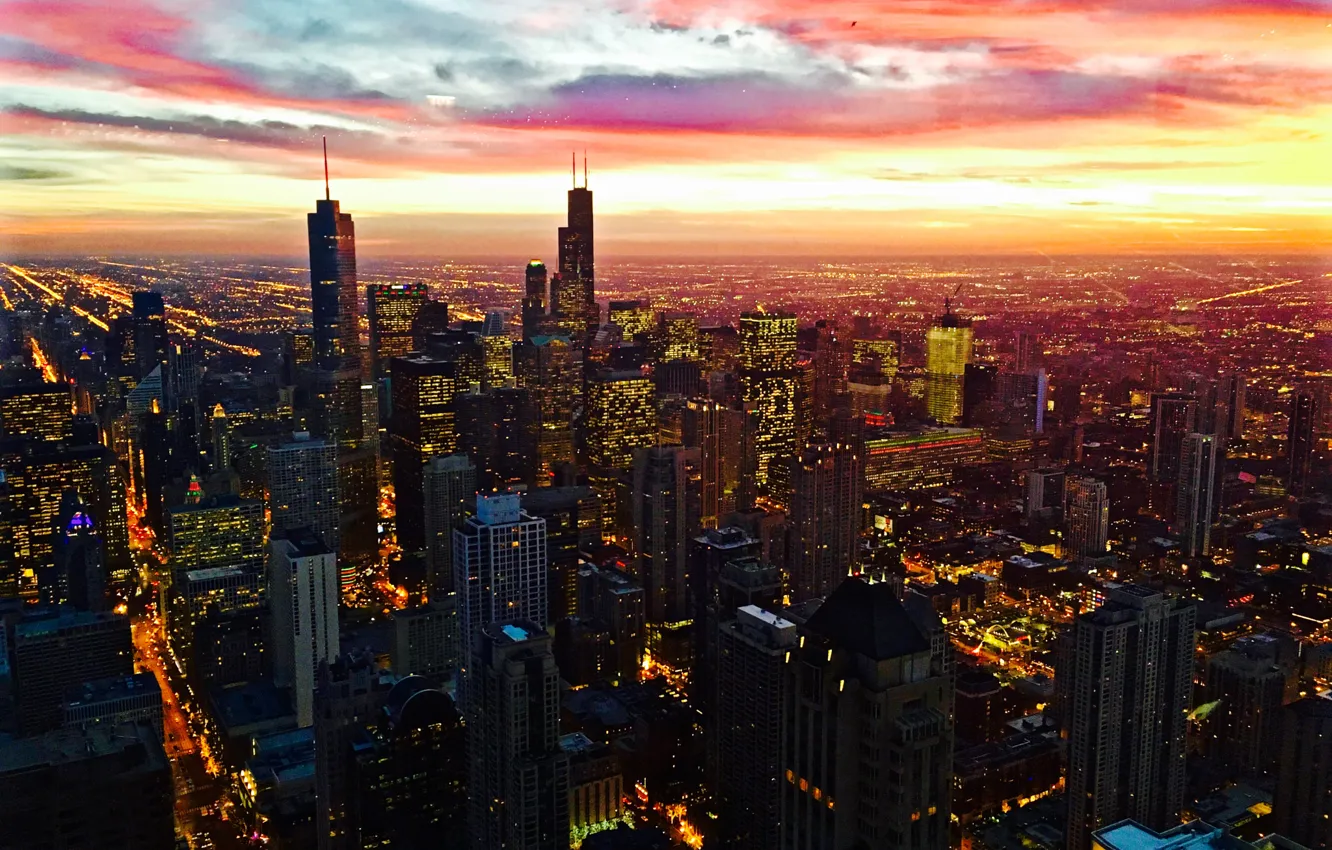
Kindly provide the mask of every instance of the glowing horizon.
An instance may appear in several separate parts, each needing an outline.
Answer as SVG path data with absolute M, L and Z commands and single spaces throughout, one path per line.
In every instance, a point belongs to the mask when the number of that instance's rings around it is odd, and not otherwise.
M 350 0 L 242 2 L 0 0 L 0 179 L 7 199 L 0 217 L 6 253 L 301 255 L 305 214 L 323 193 L 320 136 L 328 136 L 334 197 L 355 217 L 365 256 L 549 256 L 569 183 L 568 151 L 589 151 L 601 256 L 689 255 L 876 256 L 953 253 L 1319 252 L 1332 236 L 1332 173 L 1324 153 L 1332 126 L 1332 3 L 1327 0 L 1183 0 L 1164 12 L 1145 0 L 900 0 L 773 0 L 716 4 L 685 0 L 593 4 L 384 0 L 369 11 Z

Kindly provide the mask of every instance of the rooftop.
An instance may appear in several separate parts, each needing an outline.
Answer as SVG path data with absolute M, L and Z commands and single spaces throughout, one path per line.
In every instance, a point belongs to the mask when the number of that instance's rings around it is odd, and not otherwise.
M 887 583 L 870 584 L 858 578 L 849 578 L 836 589 L 809 619 L 807 627 L 846 648 L 877 661 L 930 651 L 930 642 L 913 621 L 895 594 L 893 587 Z
M 1192 821 L 1163 832 L 1157 832 L 1130 820 L 1124 820 L 1092 832 L 1093 846 L 1105 850 L 1214 850 L 1240 850 L 1254 846 L 1201 821 Z

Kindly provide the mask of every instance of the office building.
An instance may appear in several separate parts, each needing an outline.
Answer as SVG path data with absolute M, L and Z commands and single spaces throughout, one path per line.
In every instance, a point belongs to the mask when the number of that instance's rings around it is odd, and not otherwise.
M 1026 495 L 1024 513 L 1027 523 L 1039 520 L 1054 520 L 1062 518 L 1064 509 L 1066 473 L 1062 468 L 1051 467 L 1029 470 L 1026 474 Z
M 521 495 L 521 509 L 531 517 L 543 519 L 546 524 L 548 582 L 548 623 L 556 623 L 565 618 L 579 616 L 579 596 L 578 573 L 582 561 L 581 554 L 601 544 L 602 518 L 601 498 L 593 488 L 586 486 L 539 488 Z
M 96 726 L 115 727 L 123 723 L 135 723 L 146 720 L 156 732 L 156 741 L 163 742 L 163 706 L 161 690 L 155 674 L 147 671 L 130 675 L 90 681 L 71 688 L 66 695 L 63 710 L 63 728 L 89 729 Z
M 371 358 L 372 376 L 376 381 L 388 376 L 388 364 L 392 358 L 404 356 L 415 350 L 414 333 L 418 314 L 428 299 L 428 289 L 424 283 L 402 283 L 384 284 L 369 284 L 366 289 L 370 339 L 369 353 Z
M 1151 440 L 1148 467 L 1149 477 L 1153 482 L 1175 484 L 1179 475 L 1179 464 L 1183 443 L 1187 434 L 1196 432 L 1197 408 L 1197 399 L 1192 395 L 1181 393 L 1153 393 L 1151 397 L 1150 416 Z
M 469 505 L 476 495 L 476 468 L 466 455 L 443 455 L 432 457 L 426 462 L 421 475 L 423 495 L 423 525 L 420 531 L 426 559 L 427 591 L 431 599 L 441 599 L 453 591 L 453 534 L 465 516 Z
M 1219 510 L 1221 473 L 1220 466 L 1224 459 L 1223 440 L 1213 434 L 1192 433 L 1186 436 L 1181 446 L 1175 520 L 1181 538 L 1181 553 L 1186 557 L 1200 557 L 1210 554 L 1212 524 Z
M 339 654 L 338 609 L 338 579 L 336 559 L 330 548 L 309 528 L 289 528 L 269 541 L 268 596 L 270 602 L 274 679 L 276 684 L 291 688 L 298 726 L 305 728 L 314 723 L 314 697 L 317 665 L 335 660 Z
M 1302 496 L 1308 494 L 1316 470 L 1315 461 L 1315 447 L 1318 424 L 1325 414 L 1323 409 L 1326 402 L 1326 392 L 1315 384 L 1305 384 L 1296 389 L 1291 396 L 1286 452 L 1286 491 L 1290 496 Z
M 461 662 L 456 596 L 450 595 L 420 606 L 393 611 L 392 616 L 394 627 L 394 642 L 390 666 L 399 676 L 416 675 L 425 676 L 436 682 L 447 682 Z
M 578 618 L 605 630 L 611 648 L 602 671 L 602 677 L 614 683 L 634 682 L 640 671 L 640 664 L 646 644 L 646 609 L 644 588 L 623 570 L 608 566 L 585 565 L 579 570 Z
M 59 729 L 35 738 L 16 740 L 0 746 L 0 825 L 4 846 L 10 850 L 101 850 L 170 850 L 175 846 L 173 781 L 171 766 L 164 752 L 159 730 L 147 721 L 101 724 L 85 729 Z
M 1230 373 L 1222 376 L 1220 380 L 1219 398 L 1224 400 L 1224 410 L 1228 417 L 1224 430 L 1224 438 L 1230 440 L 1241 440 L 1244 436 L 1245 421 L 1247 409 L 1246 396 L 1246 377 L 1238 373 Z
M 796 316 L 788 313 L 747 312 L 741 315 L 739 334 L 739 377 L 742 403 L 753 416 L 751 439 L 747 441 L 746 473 L 752 477 L 755 494 L 775 504 L 783 504 L 789 485 L 786 466 L 797 449 L 796 394 L 797 377 L 796 364 Z
M 952 683 L 945 656 L 950 651 L 932 612 L 913 618 L 887 583 L 869 584 L 854 577 L 843 582 L 799 628 L 800 639 L 788 665 L 782 694 L 784 747 L 778 776 L 782 804 L 778 847 L 785 850 L 863 847 L 948 848 L 953 756 Z
M 1093 831 L 1128 817 L 1157 830 L 1177 825 L 1184 802 L 1186 724 L 1191 702 L 1196 613 L 1191 603 L 1171 598 L 1143 586 L 1125 585 L 1108 589 L 1104 606 L 1077 618 L 1072 626 L 1069 665 L 1057 671 L 1068 683 L 1060 689 L 1069 696 L 1064 717 L 1068 743 L 1067 801 L 1069 806 L 1066 846 L 1070 850 L 1089 848 Z
M 790 577 L 793 601 L 827 597 L 855 569 L 861 523 L 862 478 L 859 455 L 853 447 L 845 444 L 810 445 L 791 461 L 788 539 L 786 566 Z
M 1070 559 L 1081 559 L 1099 557 L 1108 552 L 1109 518 L 1109 502 L 1105 483 L 1092 478 L 1074 477 L 1066 481 L 1066 505 L 1064 513 L 1066 526 L 1065 543 L 1065 556 Z
M 488 388 L 503 387 L 514 378 L 513 342 L 504 326 L 502 313 L 490 313 L 487 318 L 487 332 L 482 335 L 481 340 L 485 353 L 485 365 L 484 386 Z
M 503 618 L 491 622 L 479 631 L 472 658 L 474 700 L 467 721 L 469 823 L 473 848 L 480 850 L 557 850 L 569 844 L 569 758 L 559 743 L 559 675 L 548 636 L 540 625 L 528 620 Z
M 567 225 L 558 229 L 559 275 L 551 284 L 551 312 L 558 314 L 560 323 L 574 340 L 581 340 L 591 336 L 600 324 L 600 310 L 595 298 L 593 196 L 586 184 L 586 167 L 583 186 L 574 186 L 568 193 Z
M 13 626 L 12 671 L 15 688 L 15 711 L 20 733 L 28 737 L 61 727 L 66 696 L 69 690 L 86 682 L 131 674 L 133 662 L 129 617 L 107 613 L 64 610 L 40 612 L 26 616 Z
M 449 306 L 446 302 L 438 300 L 426 300 L 419 308 L 413 329 L 413 351 L 423 352 L 427 349 L 428 342 L 435 334 L 446 333 L 449 329 L 451 317 Z
M 226 470 L 231 468 L 233 458 L 232 429 L 230 421 L 222 404 L 218 402 L 213 409 L 211 421 L 211 430 L 213 454 L 213 469 L 218 470 Z
M 545 332 L 545 324 L 547 320 L 549 298 L 547 268 L 540 259 L 531 259 L 525 269 L 525 282 L 524 297 L 522 301 L 522 338 L 528 340 Z
M 905 490 L 951 483 L 958 467 L 982 462 L 984 455 L 984 434 L 978 429 L 954 428 L 900 427 L 870 430 L 864 438 L 863 465 L 866 490 Z
M 744 412 L 710 399 L 691 399 L 686 402 L 682 424 L 684 446 L 699 449 L 701 466 L 699 523 L 703 528 L 717 528 L 721 519 L 735 510 L 740 475 L 744 422 Z
M 758 607 L 747 604 L 719 625 L 715 709 L 715 735 L 711 736 L 708 760 L 715 766 L 718 807 L 718 826 L 725 846 L 742 850 L 770 850 L 780 845 L 782 712 L 788 654 L 797 648 L 798 638 L 795 624 Z
M 537 436 L 538 486 L 550 486 L 559 467 L 574 462 L 573 415 L 581 395 L 581 365 L 568 336 L 540 335 L 525 341 L 518 349 L 517 374 L 518 385 L 529 390 L 535 401 L 538 427 Z
M 452 699 L 422 676 L 409 676 L 396 682 L 387 695 L 379 718 L 353 726 L 349 748 L 348 843 L 357 848 L 463 848 L 467 825 L 465 731 Z
M 268 448 L 266 465 L 270 518 L 274 530 L 300 528 L 308 528 L 335 554 L 340 544 L 340 486 L 337 448 L 335 444 L 322 440 L 311 439 L 309 433 L 299 432 L 292 435 L 292 441 Z
M 964 368 L 963 379 L 961 424 L 968 427 L 998 426 L 999 422 L 996 382 L 999 373 L 998 366 L 991 364 L 967 363 Z
M 608 322 L 617 326 L 621 329 L 624 339 L 631 340 L 640 336 L 647 336 L 652 333 L 655 315 L 650 303 L 643 300 L 621 300 L 610 302 L 608 306 Z
M 73 402 L 68 385 L 59 383 L 43 383 L 0 387 L 0 437 L 23 437 L 36 440 L 59 441 L 69 437 L 73 412 Z
M 657 362 L 664 363 L 675 361 L 697 361 L 700 357 L 698 319 L 694 314 L 677 312 L 664 312 L 659 314 L 657 332 L 659 340 Z
M 632 495 L 633 525 L 636 536 L 633 549 L 637 554 L 636 574 L 646 590 L 647 616 L 651 623 L 669 623 L 689 619 L 689 545 L 699 530 L 698 516 L 700 473 L 700 451 L 675 446 L 639 449 L 634 456 Z
M 974 332 L 969 321 L 961 318 L 951 312 L 950 305 L 946 302 L 945 312 L 927 332 L 926 387 L 926 406 L 928 415 L 941 425 L 956 425 L 962 420 L 963 380 L 966 365 L 972 361 Z
M 238 567 L 248 574 L 262 574 L 266 558 L 264 543 L 266 518 L 264 502 L 256 500 L 243 500 L 231 494 L 220 494 L 174 507 L 169 511 L 169 534 L 165 542 L 170 550 L 173 570 L 180 575 L 187 571 L 223 567 Z M 333 515 L 330 511 L 327 516 L 331 529 Z
M 534 518 L 522 511 L 519 496 L 513 493 L 477 498 L 476 515 L 468 518 L 454 534 L 454 590 L 458 595 L 461 646 L 465 664 L 483 625 L 511 616 L 518 616 L 544 625 L 546 621 L 548 580 L 546 526 L 544 519 Z
M 424 466 L 435 456 L 454 454 L 457 447 L 457 432 L 455 420 L 455 402 L 458 392 L 457 367 L 454 362 L 420 355 L 393 359 L 391 367 L 392 413 L 389 431 L 392 453 L 398 540 L 404 551 L 412 552 L 424 549 Z
M 52 532 L 53 540 L 52 565 L 38 574 L 40 601 L 47 605 L 69 605 L 81 611 L 103 611 L 109 607 L 108 578 L 105 567 L 103 543 L 95 528 L 90 509 L 74 490 L 67 490 L 62 500 L 61 509 Z
M 590 378 L 586 388 L 585 423 L 585 454 L 588 465 L 605 469 L 628 470 L 632 464 L 635 450 L 655 445 L 657 441 L 657 411 L 652 380 L 638 372 L 602 372 Z
M 1324 691 L 1291 703 L 1282 710 L 1279 739 L 1267 743 L 1278 748 L 1277 781 L 1273 797 L 1272 818 L 1279 834 L 1308 848 L 1326 848 L 1332 845 L 1332 761 L 1332 692 Z
M 571 845 L 593 834 L 617 827 L 626 817 L 624 778 L 621 771 L 620 758 L 615 747 L 603 742 L 594 742 L 581 732 L 560 736 L 560 748 L 567 754 L 569 763 L 569 820 Z
M 138 378 L 143 378 L 158 369 L 163 376 L 168 375 L 168 348 L 164 301 L 160 293 L 148 291 L 131 292 L 131 315 L 133 323 L 135 364 Z

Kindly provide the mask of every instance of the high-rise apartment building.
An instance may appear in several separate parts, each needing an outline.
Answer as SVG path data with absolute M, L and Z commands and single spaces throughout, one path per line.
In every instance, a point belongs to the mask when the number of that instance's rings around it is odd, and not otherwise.
M 455 362 L 422 355 L 394 358 L 391 365 L 392 415 L 389 430 L 392 451 L 398 542 L 406 552 L 420 551 L 425 546 L 423 476 L 425 465 L 434 457 L 453 454 L 457 450 L 456 401 L 458 393 L 457 366 Z
M 377 380 L 387 377 L 389 360 L 404 356 L 415 349 L 414 334 L 417 318 L 422 306 L 428 299 L 428 289 L 425 283 L 399 283 L 395 284 L 371 284 L 366 288 L 370 338 L 369 352 L 372 366 L 372 376 Z
M 1066 846 L 1071 850 L 1086 850 L 1091 844 L 1091 832 L 1127 817 L 1158 830 L 1178 824 L 1184 801 L 1186 724 L 1191 702 L 1196 613 L 1191 603 L 1171 598 L 1144 586 L 1126 585 L 1108 589 L 1105 605 L 1078 618 L 1071 627 L 1070 667 L 1056 671 L 1067 678 L 1065 720 L 1068 737 L 1067 799 L 1069 807 Z
M 953 425 L 961 422 L 965 366 L 972 361 L 974 332 L 969 321 L 959 317 L 946 306 L 946 311 L 927 332 L 926 368 L 927 372 L 926 405 L 929 415 L 940 424 Z
M 652 446 L 657 442 L 657 415 L 654 386 L 651 379 L 638 372 L 600 372 L 589 379 L 586 389 L 585 424 L 585 452 L 588 465 L 605 469 L 629 470 L 636 449 Z
M 453 554 L 453 533 L 461 524 L 469 503 L 476 495 L 476 468 L 465 454 L 432 457 L 426 464 L 422 473 L 423 505 L 423 538 L 427 576 L 427 591 L 431 599 L 441 600 L 454 591 Z
M 856 846 L 943 849 L 949 846 L 953 743 L 952 712 L 953 684 L 946 664 L 947 642 L 934 639 L 939 622 L 922 614 L 919 623 L 898 600 L 891 584 L 845 580 L 799 628 L 801 639 L 786 667 L 780 783 L 781 812 L 779 848 L 783 850 L 834 850 Z
M 1030 470 L 1026 473 L 1026 494 L 1024 515 L 1028 523 L 1038 519 L 1053 519 L 1062 517 L 1065 504 L 1065 492 L 1066 474 L 1065 469 L 1055 467 Z
M 710 763 L 715 765 L 719 828 L 724 846 L 744 850 L 770 850 L 779 846 L 781 815 L 781 754 L 783 739 L 782 714 L 789 653 L 798 647 L 797 625 L 761 608 L 747 604 L 719 624 L 715 708 L 715 734 L 710 738 Z
M 479 630 L 470 663 L 473 696 L 467 722 L 469 824 L 472 846 L 478 850 L 558 850 L 569 846 L 568 756 L 559 746 L 560 678 L 547 632 L 534 621 L 504 617 L 491 622 Z
M 1151 397 L 1150 418 L 1151 438 L 1148 476 L 1153 482 L 1175 484 L 1178 478 L 1182 445 L 1186 436 L 1196 431 L 1197 409 L 1197 399 L 1193 395 L 1181 393 L 1153 393 Z
M 641 449 L 634 454 L 632 499 L 637 559 L 636 573 L 646 592 L 648 621 L 655 623 L 671 623 L 689 618 L 689 579 L 688 572 L 690 543 L 699 530 L 698 516 L 700 473 L 700 454 L 698 450 L 674 446 Z
M 1233 771 L 1234 775 L 1258 777 L 1271 772 L 1278 762 L 1284 697 L 1290 672 L 1278 661 L 1278 638 L 1268 635 L 1252 635 L 1237 640 L 1231 648 L 1212 655 L 1207 661 L 1203 701 L 1215 704 L 1203 722 L 1203 752 Z
M 391 658 L 392 669 L 400 676 L 417 675 L 426 676 L 437 682 L 446 682 L 460 664 L 460 653 L 457 617 L 456 596 L 451 595 L 441 601 L 393 612 L 394 642 Z
M 841 444 L 808 445 L 791 463 L 787 563 L 794 601 L 827 597 L 855 568 L 861 522 L 862 477 L 858 453 L 852 446 Z
M 521 509 L 520 497 L 514 493 L 477 498 L 476 516 L 468 517 L 454 534 L 454 590 L 458 595 L 459 620 L 463 658 L 469 659 L 481 628 L 487 624 L 510 617 L 519 617 L 542 624 L 546 624 L 548 570 L 545 520 L 527 515 Z
M 754 417 L 752 438 L 746 447 L 750 456 L 745 466 L 752 477 L 756 494 L 776 504 L 782 504 L 788 492 L 786 465 L 796 452 L 796 380 L 796 316 L 788 313 L 747 312 L 741 315 L 739 334 L 739 376 L 742 402 Z
M 326 441 L 313 439 L 306 432 L 295 433 L 290 442 L 268 448 L 266 468 L 271 522 L 274 529 L 310 528 L 334 554 L 340 550 L 340 489 L 337 446 Z
M 716 528 L 724 517 L 735 510 L 740 475 L 744 420 L 743 412 L 720 402 L 707 399 L 690 399 L 686 404 L 682 420 L 683 440 L 685 445 L 699 450 L 701 467 L 699 523 L 703 528 Z
M 308 727 L 314 723 L 314 698 L 317 665 L 335 660 L 339 654 L 338 607 L 338 576 L 336 558 L 332 550 L 310 528 L 288 528 L 269 542 L 268 593 L 271 616 L 274 680 L 278 685 L 290 687 L 299 727 Z
M 1186 436 L 1181 446 L 1175 520 L 1181 538 L 1181 553 L 1186 557 L 1199 557 L 1209 554 L 1211 543 L 1211 528 L 1219 508 L 1220 494 L 1220 465 L 1224 459 L 1223 440 L 1214 434 L 1193 433 Z
M 1272 807 L 1274 826 L 1282 836 L 1309 848 L 1332 848 L 1332 770 L 1332 692 L 1325 691 L 1293 702 L 1283 709 L 1279 740 L 1267 743 L 1278 748 L 1277 780 Z
M 1074 559 L 1100 557 L 1108 551 L 1109 524 L 1109 502 L 1105 483 L 1092 478 L 1073 477 L 1066 480 L 1066 503 L 1064 511 L 1066 529 L 1064 550 L 1067 558 Z

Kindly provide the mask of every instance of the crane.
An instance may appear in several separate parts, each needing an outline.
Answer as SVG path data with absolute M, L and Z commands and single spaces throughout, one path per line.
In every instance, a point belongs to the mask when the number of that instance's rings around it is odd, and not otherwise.
M 956 286 L 951 295 L 945 298 L 945 315 L 951 314 L 951 301 L 955 298 L 965 285 L 967 281 L 964 279 Z

